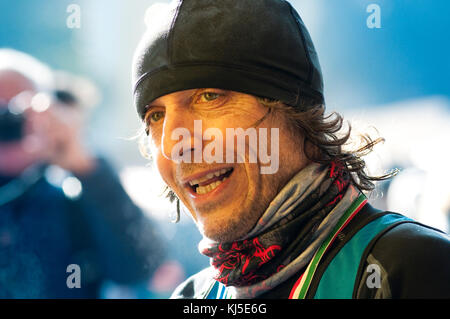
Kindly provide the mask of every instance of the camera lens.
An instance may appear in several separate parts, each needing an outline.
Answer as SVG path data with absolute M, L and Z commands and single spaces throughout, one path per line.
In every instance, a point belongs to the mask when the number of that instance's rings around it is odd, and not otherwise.
M 16 114 L 12 113 L 6 105 L 0 105 L 0 143 L 14 142 L 22 140 L 23 134 L 23 129 L 25 120 L 23 114 Z

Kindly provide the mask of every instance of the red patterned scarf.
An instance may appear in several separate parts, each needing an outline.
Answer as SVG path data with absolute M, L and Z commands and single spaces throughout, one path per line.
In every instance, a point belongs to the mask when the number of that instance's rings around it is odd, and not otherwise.
M 318 237 L 317 230 L 327 216 L 343 198 L 351 184 L 349 174 L 344 170 L 342 165 L 333 162 L 329 167 L 314 164 L 300 172 L 280 193 L 276 198 L 280 203 L 276 212 L 264 213 L 252 232 L 254 236 L 230 243 L 214 243 L 204 240 L 199 245 L 201 253 L 211 258 L 211 264 L 215 270 L 215 279 L 226 286 L 241 287 L 257 285 L 273 275 L 279 272 L 297 258 Z M 286 213 L 286 199 L 292 201 L 292 190 L 294 186 L 299 199 L 295 201 L 288 213 Z M 265 290 L 264 284 L 256 290 Z M 253 290 L 252 295 L 258 293 Z

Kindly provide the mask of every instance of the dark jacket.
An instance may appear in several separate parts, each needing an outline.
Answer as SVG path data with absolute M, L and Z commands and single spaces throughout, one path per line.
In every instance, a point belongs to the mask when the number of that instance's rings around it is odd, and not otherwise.
M 126 193 L 114 171 L 105 160 L 99 159 L 95 170 L 87 176 L 76 176 L 83 186 L 81 196 L 72 199 L 66 196 L 62 189 L 51 184 L 43 177 L 31 186 L 19 197 L 0 206 L 0 298 L 99 298 L 99 288 L 107 281 L 130 285 L 149 280 L 153 272 L 163 262 L 164 250 L 162 239 L 157 235 L 155 226 L 131 200 Z M 69 264 L 76 264 L 80 266 L 81 288 L 68 288 L 66 280 L 73 271 L 66 271 Z M 6 179 L 0 185 L 5 185 Z

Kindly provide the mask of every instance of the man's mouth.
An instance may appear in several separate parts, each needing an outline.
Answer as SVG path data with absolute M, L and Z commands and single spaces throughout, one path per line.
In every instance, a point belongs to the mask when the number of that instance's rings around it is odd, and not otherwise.
M 226 180 L 233 172 L 233 168 L 224 168 L 210 173 L 197 179 L 192 180 L 187 183 L 193 192 L 199 195 L 207 194 L 216 188 Z

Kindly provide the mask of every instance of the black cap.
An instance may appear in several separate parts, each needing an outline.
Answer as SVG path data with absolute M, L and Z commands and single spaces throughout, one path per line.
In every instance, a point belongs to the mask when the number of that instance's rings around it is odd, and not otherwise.
M 302 98 L 307 97 L 318 103 L 324 103 L 322 77 L 318 57 L 306 27 L 297 12 L 286 0 L 180 0 L 170 4 L 165 15 L 160 12 L 150 13 L 149 27 L 136 50 L 133 65 L 134 98 L 137 110 L 141 118 L 145 115 L 146 106 L 158 97 L 174 92 L 183 90 L 208 87 L 235 91 L 280 100 L 289 105 L 305 108 Z

